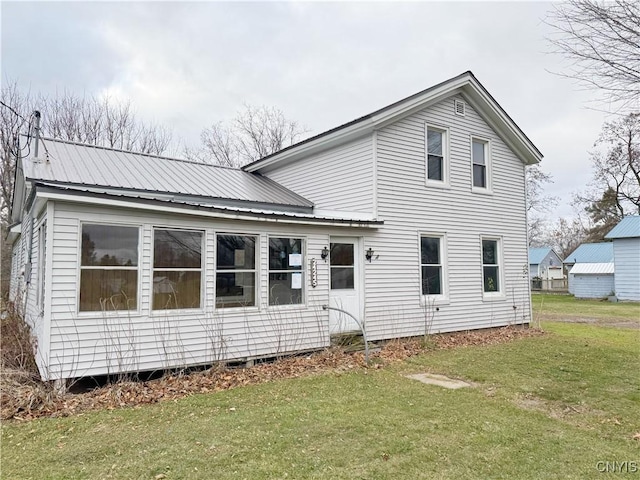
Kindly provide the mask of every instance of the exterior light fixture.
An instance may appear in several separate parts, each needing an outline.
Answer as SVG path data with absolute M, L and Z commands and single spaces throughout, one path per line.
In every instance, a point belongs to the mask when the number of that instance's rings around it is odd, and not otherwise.
M 329 251 L 327 247 L 325 246 L 321 252 L 321 258 L 325 261 L 329 254 Z
M 365 253 L 365 257 L 370 263 L 374 254 L 374 251 L 373 251 L 370 246 L 367 251 Z

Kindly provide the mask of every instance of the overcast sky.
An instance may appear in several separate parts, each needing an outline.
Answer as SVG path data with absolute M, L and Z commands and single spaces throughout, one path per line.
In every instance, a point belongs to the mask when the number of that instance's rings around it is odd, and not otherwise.
M 470 69 L 544 154 L 543 169 L 553 175 L 555 183 L 546 189 L 563 200 L 555 215 L 571 215 L 570 193 L 584 187 L 590 176 L 589 152 L 606 117 L 602 104 L 592 104 L 597 93 L 580 90 L 570 81 L 549 72 L 563 71 L 563 59 L 550 53 L 545 39 L 550 29 L 542 21 L 552 4 L 546 3 L 181 3 L 1 2 L 2 52 L 2 82 L 16 81 L 26 89 L 47 94 L 60 90 L 132 99 L 140 118 L 170 127 L 186 143 L 196 144 L 202 127 L 232 118 L 245 102 L 256 105 L 276 106 L 315 134 L 354 119 Z

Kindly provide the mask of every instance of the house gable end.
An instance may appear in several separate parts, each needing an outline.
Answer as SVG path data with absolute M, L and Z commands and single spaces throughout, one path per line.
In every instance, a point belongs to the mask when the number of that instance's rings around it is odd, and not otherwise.
M 502 138 L 525 164 L 536 164 L 542 159 L 542 154 L 481 84 L 470 71 L 462 74 L 372 113 L 296 144 L 247 165 L 243 169 L 250 172 L 265 171 L 276 164 L 287 164 L 309 155 L 347 142 L 351 139 L 366 135 L 451 96 L 461 94 L 464 98 Z

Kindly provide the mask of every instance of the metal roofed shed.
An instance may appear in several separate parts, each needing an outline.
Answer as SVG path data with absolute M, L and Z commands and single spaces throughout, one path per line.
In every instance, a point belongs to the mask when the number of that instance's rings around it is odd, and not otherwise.
M 614 277 L 614 264 L 610 262 L 608 263 L 576 263 L 571 270 L 569 274 L 569 281 L 570 291 L 577 298 L 602 298 L 607 297 L 613 294 L 615 290 Z

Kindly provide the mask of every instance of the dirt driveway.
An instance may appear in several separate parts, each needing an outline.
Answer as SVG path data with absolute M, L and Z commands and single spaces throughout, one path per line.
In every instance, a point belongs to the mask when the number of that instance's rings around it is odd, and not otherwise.
M 583 316 L 581 315 L 573 315 L 550 313 L 541 313 L 537 315 L 538 319 L 544 321 L 554 321 L 589 324 L 612 327 L 637 329 L 640 330 L 640 319 L 635 320 L 626 318 L 607 317 L 609 318 Z

